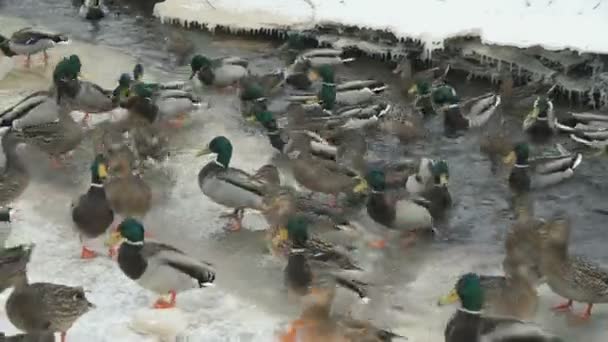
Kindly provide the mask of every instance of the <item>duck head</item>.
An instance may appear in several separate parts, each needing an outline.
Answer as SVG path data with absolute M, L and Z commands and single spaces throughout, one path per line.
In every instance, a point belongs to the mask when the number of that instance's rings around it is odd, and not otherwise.
M 76 316 L 81 315 L 89 311 L 90 309 L 95 308 L 94 304 L 88 301 L 85 294 L 83 287 L 60 286 L 55 290 L 53 294 L 57 305 L 60 305 L 61 309 L 65 311 L 64 314 L 72 315 Z
M 201 55 L 195 55 L 191 60 L 190 67 L 191 65 L 191 70 L 192 72 L 190 78 L 191 80 L 201 69 L 212 66 L 211 65 L 211 60 Z
M 560 217 L 553 219 L 541 226 L 539 230 L 539 234 L 544 246 L 550 246 L 562 248 L 567 247 L 570 235 L 570 221 L 566 218 Z
M 278 128 L 276 121 L 272 112 L 265 110 L 267 111 L 259 111 L 255 113 L 255 120 L 259 122 L 263 127 L 269 131 L 276 131 Z
M 212 153 L 217 154 L 216 163 L 226 168 L 228 168 L 232 153 L 233 148 L 231 143 L 229 139 L 223 136 L 217 136 L 210 141 L 207 148 L 200 150 L 197 154 L 197 156 L 202 156 L 207 155 Z
M 243 101 L 249 101 L 260 100 L 260 101 L 264 99 L 264 92 L 262 88 L 258 83 L 254 81 L 244 82 L 244 86 L 240 92 L 240 99 Z
M 110 245 L 114 246 L 120 243 L 123 239 L 129 244 L 137 245 L 138 244 L 143 244 L 145 235 L 145 231 L 142 223 L 137 220 L 133 218 L 125 218 L 119 225 L 116 230 L 111 234 L 110 239 Z
M 132 81 L 132 79 L 130 75 L 126 73 L 122 73 L 118 81 L 118 86 L 114 89 L 113 94 L 113 99 L 114 103 L 119 103 L 125 100 L 129 97 L 130 93 L 130 88 Z
M 138 63 L 139 64 L 136 64 L 133 70 L 133 79 L 136 81 L 140 81 L 143 79 L 144 71 L 143 65 Z
M 434 162 L 429 165 L 431 173 L 433 177 L 435 185 L 440 186 L 447 187 L 449 182 L 449 170 L 447 162 L 444 160 L 441 160 Z
M 384 172 L 380 170 L 371 170 L 367 175 L 366 179 L 373 192 L 382 192 L 386 190 L 386 177 Z
M 335 82 L 335 74 L 333 69 L 332 66 L 328 65 L 322 65 L 310 71 L 308 74 L 309 79 L 314 82 L 320 78 L 321 79 L 323 83 L 332 84 L 336 83 Z
M 414 84 L 407 92 L 411 95 L 415 95 L 422 96 L 429 95 L 431 92 L 431 84 L 428 82 L 424 80 L 417 80 Z
M 549 111 L 553 109 L 553 103 L 548 98 L 544 96 L 540 96 L 535 100 L 533 110 L 533 115 L 540 118 L 546 118 Z
M 299 249 L 306 248 L 307 244 L 309 238 L 308 227 L 310 223 L 308 219 L 301 215 L 297 215 L 289 218 L 286 226 L 287 232 L 288 237 L 292 244 L 292 249 Z
M 529 151 L 529 145 L 524 142 L 516 144 L 513 150 L 503 160 L 504 163 L 509 165 L 514 163 L 517 165 L 523 166 L 528 165 Z
M 469 273 L 460 277 L 454 289 L 448 294 L 440 299 L 438 305 L 445 305 L 454 303 L 460 300 L 462 307 L 467 310 L 476 312 L 481 311 L 484 301 L 484 295 L 479 276 L 473 273 Z
M 98 154 L 95 158 L 90 168 L 91 170 L 91 183 L 96 184 L 103 184 L 104 180 L 106 179 L 108 175 L 106 162 L 105 158 L 102 154 Z

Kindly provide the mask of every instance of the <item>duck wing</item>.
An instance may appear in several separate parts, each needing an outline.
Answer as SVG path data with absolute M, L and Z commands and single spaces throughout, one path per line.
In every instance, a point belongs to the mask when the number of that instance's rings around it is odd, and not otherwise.
M 159 263 L 165 264 L 197 280 L 200 287 L 202 287 L 208 283 L 212 283 L 215 279 L 215 272 L 210 268 L 211 264 L 206 262 L 200 261 L 186 254 L 180 250 L 172 246 L 157 242 L 145 242 L 144 246 L 141 251 L 141 255 L 145 260 L 154 259 Z
M 512 318 L 483 316 L 481 320 L 479 328 L 480 336 L 480 341 L 496 342 L 503 341 L 515 341 L 538 342 L 561 342 L 561 339 L 555 336 L 548 334 L 536 325 Z
M 14 105 L 6 109 L 0 113 L 0 117 L 4 125 L 11 123 L 14 120 L 19 118 L 23 116 L 35 107 L 39 105 L 43 102 L 49 99 L 49 92 L 43 91 L 39 91 L 31 94 L 26 97 Z
M 229 168 L 224 171 L 217 174 L 217 178 L 221 180 L 255 193 L 261 196 L 264 196 L 266 187 L 266 184 L 254 178 L 249 174 L 241 170 L 234 168 Z
M 61 36 L 54 34 L 41 32 L 33 30 L 29 27 L 18 30 L 11 35 L 11 41 L 16 44 L 32 45 L 42 39 L 46 39 L 55 40 Z
M 574 273 L 573 278 L 574 282 L 578 285 L 584 288 L 590 288 L 594 290 L 594 295 L 601 296 L 608 296 L 608 270 L 589 260 L 581 256 L 573 256 L 571 259 L 571 265 Z

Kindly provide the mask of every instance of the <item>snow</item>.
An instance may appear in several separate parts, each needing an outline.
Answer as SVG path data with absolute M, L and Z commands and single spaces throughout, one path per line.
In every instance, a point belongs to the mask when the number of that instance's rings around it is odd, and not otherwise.
M 493 0 L 377 0 L 372 2 L 368 0 L 202 0 L 166 0 L 155 5 L 154 13 L 164 21 L 176 19 L 181 22 L 205 24 L 210 28 L 220 25 L 226 27 L 240 29 L 252 29 L 311 28 L 315 25 L 333 23 L 391 31 L 399 38 L 413 38 L 423 41 L 428 49 L 439 48 L 443 39 L 461 35 L 480 35 L 483 42 L 522 47 L 541 45 L 549 49 L 571 49 L 583 52 L 608 53 L 608 43 L 599 33 L 608 31 L 608 3 L 602 0 L 519 0 L 515 1 Z

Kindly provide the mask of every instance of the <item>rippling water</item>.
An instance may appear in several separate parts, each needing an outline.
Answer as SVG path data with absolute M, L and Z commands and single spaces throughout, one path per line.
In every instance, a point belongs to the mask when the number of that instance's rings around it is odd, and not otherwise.
M 268 341 L 278 324 L 293 316 L 298 310 L 284 299 L 280 264 L 264 254 L 261 229 L 266 227 L 258 215 L 247 215 L 246 225 L 254 230 L 226 236 L 221 229 L 223 223 L 218 217 L 223 209 L 204 198 L 197 186 L 196 175 L 206 160 L 196 160 L 190 151 L 206 144 L 214 135 L 227 135 L 235 145 L 234 165 L 250 172 L 270 160 L 274 152 L 261 133 L 244 125 L 237 111 L 237 102 L 233 94 L 208 94 L 210 107 L 194 114 L 190 125 L 172 138 L 172 148 L 176 151 L 168 164 L 147 176 L 155 191 L 155 206 L 144 222 L 159 239 L 171 242 L 214 263 L 218 268 L 218 286 L 214 289 L 193 292 L 181 297 L 184 310 L 191 313 L 189 333 L 195 341 Z M 451 190 L 455 202 L 447 221 L 440 226 L 440 241 L 430 246 L 405 252 L 388 250 L 385 257 L 376 253 L 359 256 L 374 263 L 375 284 L 371 304 L 351 304 L 353 298 L 343 295 L 338 307 L 350 309 L 357 316 L 371 318 L 381 326 L 390 327 L 414 341 L 441 341 L 444 325 L 454 309 L 435 307 L 436 298 L 451 287 L 459 274 L 469 271 L 499 274 L 502 257 L 502 240 L 510 223 L 509 198 L 503 175 L 493 176 L 487 157 L 481 155 L 476 132 L 454 139 L 443 137 L 440 119 L 436 117 L 425 124 L 430 133 L 424 141 L 409 145 L 399 145 L 396 137 L 370 136 L 370 159 L 396 160 L 400 158 L 425 155 L 447 159 L 450 166 Z M 254 72 L 266 72 L 282 66 L 282 61 L 268 55 L 275 48 L 271 43 L 217 36 L 162 25 L 146 14 L 146 6 L 136 6 L 126 1 L 109 4 L 113 14 L 98 23 L 83 22 L 77 15 L 78 6 L 68 1 L 0 0 L 0 33 L 5 35 L 24 26 L 33 26 L 66 33 L 74 40 L 71 44 L 53 49 L 51 65 L 64 55 L 77 53 L 81 56 L 85 77 L 112 88 L 121 72 L 129 72 L 135 62 L 144 63 L 149 79 L 168 80 L 186 79 L 188 67 L 177 65 L 177 57 L 167 51 L 166 37 L 177 34 L 189 38 L 197 50 L 211 56 L 237 55 L 250 58 Z M 126 326 L 130 315 L 136 310 L 149 304 L 151 297 L 124 277 L 111 262 L 101 259 L 90 262 L 79 261 L 78 241 L 70 229 L 69 202 L 87 188 L 91 144 L 85 140 L 64 173 L 50 171 L 42 154 L 28 148 L 27 158 L 32 170 L 32 184 L 16 205 L 20 210 L 14 229 L 13 241 L 34 241 L 39 243 L 30 268 L 34 280 L 85 285 L 99 308 L 78 321 L 70 335 L 77 341 L 133 341 Z M 575 227 L 572 238 L 574 249 L 594 258 L 607 263 L 603 217 L 593 212 L 593 208 L 607 208 L 606 160 L 586 158 L 571 182 L 537 193 L 535 208 L 540 217 L 562 212 L 570 215 Z M 549 313 L 548 307 L 558 299 L 542 286 L 538 322 L 549 329 L 581 341 L 605 341 L 608 337 L 602 328 L 608 317 L 608 309 L 598 306 L 590 323 L 582 327 L 564 324 L 566 318 Z M 52 69 L 37 64 L 30 71 L 18 66 L 0 82 L 0 108 L 5 107 L 30 90 L 47 88 Z M 339 76 L 349 79 L 371 77 L 387 81 L 397 90 L 388 66 L 366 59 L 339 70 Z M 487 85 L 455 80 L 456 87 L 463 96 L 485 92 Z M 385 96 L 398 104 L 402 101 L 394 89 Z

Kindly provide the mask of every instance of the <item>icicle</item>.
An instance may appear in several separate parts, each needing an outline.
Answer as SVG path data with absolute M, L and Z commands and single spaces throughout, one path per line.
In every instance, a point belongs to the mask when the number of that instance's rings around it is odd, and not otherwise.
M 497 65 L 497 69 L 500 73 L 501 69 L 502 61 L 500 60 L 498 60 Z

